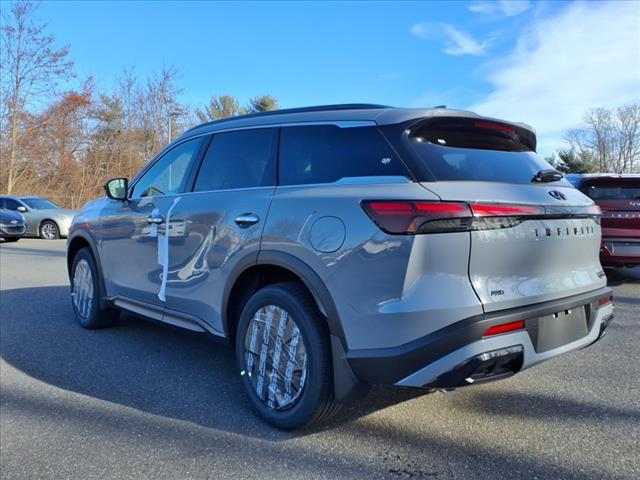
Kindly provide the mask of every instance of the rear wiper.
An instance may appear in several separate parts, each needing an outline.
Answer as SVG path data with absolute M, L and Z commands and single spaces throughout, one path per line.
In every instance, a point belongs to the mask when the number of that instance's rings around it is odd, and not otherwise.
M 531 182 L 538 183 L 542 183 L 553 182 L 561 180 L 564 177 L 561 173 L 554 169 L 545 169 L 537 172 L 532 178 Z

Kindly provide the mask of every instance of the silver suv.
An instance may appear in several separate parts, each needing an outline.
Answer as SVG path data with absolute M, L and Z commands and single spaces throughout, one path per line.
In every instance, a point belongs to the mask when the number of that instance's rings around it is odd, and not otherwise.
M 192 129 L 168 146 L 130 181 L 120 177 L 105 184 L 108 197 L 90 202 L 76 215 L 68 236 L 68 260 L 73 308 L 80 323 L 88 329 L 106 325 L 120 309 L 180 327 L 228 338 L 235 346 L 239 373 L 252 405 L 268 423 L 290 430 L 327 418 L 340 404 L 360 399 L 372 384 L 448 389 L 500 379 L 565 352 L 587 346 L 600 338 L 612 317 L 611 293 L 599 261 L 600 209 L 536 155 L 536 135 L 527 125 L 480 117 L 474 113 L 447 109 L 403 109 L 372 105 L 343 105 L 275 111 L 211 122 Z

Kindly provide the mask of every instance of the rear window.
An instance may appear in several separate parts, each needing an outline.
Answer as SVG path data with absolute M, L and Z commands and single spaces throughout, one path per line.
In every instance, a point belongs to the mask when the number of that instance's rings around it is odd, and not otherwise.
M 409 176 L 405 167 L 376 127 L 341 127 L 334 125 L 317 125 L 313 126 L 287 127 L 281 128 L 279 158 L 279 185 L 331 183 L 346 177 L 381 176 Z
M 635 182 L 613 182 L 581 185 L 580 190 L 594 200 L 640 200 L 640 179 Z
M 410 128 L 408 134 L 404 134 L 405 150 L 412 159 L 421 181 L 480 181 L 531 184 L 534 175 L 541 170 L 554 168 L 535 153 L 536 142 L 535 135 L 526 129 L 511 125 L 470 118 L 438 118 L 424 121 Z

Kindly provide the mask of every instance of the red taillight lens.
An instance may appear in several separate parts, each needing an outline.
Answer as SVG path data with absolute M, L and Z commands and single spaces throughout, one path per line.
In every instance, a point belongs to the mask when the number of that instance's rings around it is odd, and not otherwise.
M 522 319 L 521 321 L 516 321 L 498 325 L 488 328 L 483 336 L 490 336 L 502 334 L 514 331 L 521 330 L 525 328 L 525 323 Z
M 393 234 L 435 233 L 467 230 L 472 217 L 469 207 L 465 203 L 442 202 L 396 201 L 365 201 L 361 205 L 371 219 L 385 232 Z
M 471 205 L 474 216 L 480 217 L 491 216 L 511 216 L 534 215 L 545 215 L 545 207 L 523 205 L 511 205 L 489 204 L 483 204 L 479 203 Z
M 598 300 L 598 306 L 601 307 L 608 304 L 612 303 L 612 297 L 610 296 L 606 296 L 608 297 L 603 297 Z

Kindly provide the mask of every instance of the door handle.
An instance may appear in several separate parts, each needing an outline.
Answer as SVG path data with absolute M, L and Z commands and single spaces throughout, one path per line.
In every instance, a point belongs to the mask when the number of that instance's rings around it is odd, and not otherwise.
M 250 213 L 246 213 L 248 214 L 243 214 L 236 217 L 234 221 L 242 228 L 246 228 L 257 223 L 260 219 L 257 215 Z
M 147 222 L 150 224 L 160 224 L 164 223 L 164 219 L 160 216 L 151 216 L 147 217 Z

